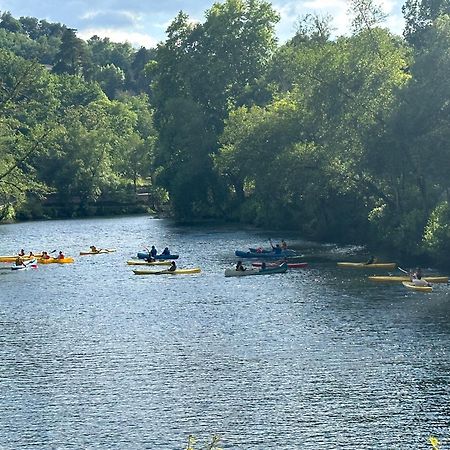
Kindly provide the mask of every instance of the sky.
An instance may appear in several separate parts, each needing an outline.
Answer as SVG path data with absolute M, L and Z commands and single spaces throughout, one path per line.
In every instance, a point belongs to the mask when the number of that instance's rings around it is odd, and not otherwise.
M 102 38 L 107 37 L 114 42 L 128 42 L 136 47 L 144 46 L 148 48 L 156 46 L 157 43 L 165 40 L 165 30 L 180 10 L 188 14 L 192 21 L 204 22 L 204 14 L 213 4 L 214 0 L 62 0 L 0 0 L 0 12 L 10 11 L 13 17 L 29 16 L 60 23 L 77 30 L 77 36 L 85 40 L 95 35 Z M 313 13 L 321 16 L 332 15 L 334 35 L 345 35 L 349 32 L 348 5 L 347 0 L 272 0 L 272 5 L 282 18 L 276 28 L 277 37 L 281 44 L 295 34 L 296 24 L 301 16 Z M 384 25 L 397 34 L 401 34 L 403 29 L 403 20 L 399 0 L 374 0 L 376 4 L 380 5 L 388 17 Z

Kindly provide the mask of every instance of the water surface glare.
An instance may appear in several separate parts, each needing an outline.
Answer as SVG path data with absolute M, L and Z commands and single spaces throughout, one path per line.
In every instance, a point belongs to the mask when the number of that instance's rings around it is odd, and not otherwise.
M 291 236 L 279 236 L 303 249 L 309 268 L 270 276 L 224 278 L 224 270 L 236 261 L 234 251 L 267 243 L 267 233 L 221 227 L 175 227 L 170 221 L 141 217 L 24 223 L 0 226 L 0 254 L 11 254 L 19 250 L 60 250 L 76 259 L 75 264 L 43 266 L 18 273 L 0 268 L 0 450 L 33 449 L 185 449 L 189 433 L 199 438 L 198 448 L 214 434 L 221 435 L 223 449 L 267 450 L 370 449 L 426 449 L 429 435 L 438 436 L 444 450 L 450 448 L 450 301 L 448 285 L 437 285 L 430 295 L 408 291 L 402 286 L 373 283 L 367 280 L 368 271 L 337 269 L 336 260 L 357 259 L 358 248 L 311 244 Z M 167 244 L 174 253 L 180 253 L 179 267 L 201 267 L 201 274 L 169 276 L 135 276 L 125 261 L 153 242 L 160 251 Z M 87 256 L 77 256 L 91 245 L 117 249 L 116 253 Z

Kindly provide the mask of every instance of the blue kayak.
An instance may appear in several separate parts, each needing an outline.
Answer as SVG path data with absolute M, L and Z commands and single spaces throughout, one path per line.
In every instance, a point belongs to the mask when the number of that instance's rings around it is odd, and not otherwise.
M 280 259 L 280 258 L 296 256 L 296 252 L 289 250 L 283 250 L 280 252 L 273 252 L 275 251 L 267 252 L 255 252 L 249 251 L 247 252 L 236 250 L 235 253 L 236 256 L 242 258 L 253 258 L 258 259 L 262 258 L 267 259 Z
M 280 273 L 284 273 L 287 271 L 288 267 L 287 263 L 284 263 L 278 266 L 267 268 L 254 268 L 243 270 L 236 270 L 235 268 L 225 269 L 225 277 L 237 277 L 255 275 L 266 275 Z
M 179 255 L 171 254 L 167 255 L 161 254 L 160 255 L 156 255 L 154 258 L 157 260 L 176 259 L 180 258 L 179 257 Z M 139 259 L 145 259 L 149 257 L 149 253 L 147 252 L 139 252 L 138 251 L 137 256 Z

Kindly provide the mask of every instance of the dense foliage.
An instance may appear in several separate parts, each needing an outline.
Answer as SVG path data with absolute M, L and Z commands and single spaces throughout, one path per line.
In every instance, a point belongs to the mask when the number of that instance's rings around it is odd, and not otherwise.
M 406 24 L 403 39 L 381 26 L 384 14 L 371 0 L 351 1 L 352 35 L 332 37 L 330 17 L 307 16 L 298 23 L 298 31 L 287 43 L 277 46 L 274 29 L 279 18 L 270 3 L 263 0 L 225 0 L 206 11 L 204 23 L 194 23 L 181 11 L 167 29 L 167 39 L 154 49 L 137 49 L 94 36 L 86 42 L 78 38 L 74 29 L 29 17 L 16 19 L 6 12 L 0 19 L 0 130 L 0 201 L 4 217 L 18 211 L 35 217 L 43 204 L 65 205 L 52 215 L 96 214 L 104 202 L 131 203 L 140 185 L 146 184 L 156 207 L 168 199 L 171 213 L 180 220 L 212 218 L 250 222 L 256 225 L 295 229 L 312 238 L 366 243 L 372 246 L 390 248 L 411 256 L 431 257 L 450 264 L 450 179 L 449 117 L 450 21 L 448 0 L 407 0 L 403 8 Z

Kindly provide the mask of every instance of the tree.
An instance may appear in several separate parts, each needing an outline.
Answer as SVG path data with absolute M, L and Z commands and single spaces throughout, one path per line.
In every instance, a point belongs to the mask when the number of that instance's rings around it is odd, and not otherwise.
M 255 0 L 229 0 L 221 4 L 215 4 L 206 14 L 206 21 L 202 24 L 192 25 L 185 14 L 180 13 L 168 28 L 168 39 L 157 48 L 156 65 L 153 72 L 154 78 L 153 92 L 157 109 L 156 124 L 160 134 L 157 157 L 162 167 L 160 180 L 169 191 L 176 216 L 185 217 L 222 214 L 225 190 L 222 182 L 214 171 L 211 156 L 218 151 L 218 138 L 223 129 L 223 122 L 231 105 L 241 105 L 252 101 L 252 91 L 259 89 L 258 82 L 266 68 L 275 47 L 274 26 L 279 17 L 267 2 Z
M 66 73 L 72 75 L 81 75 L 83 70 L 84 65 L 86 62 L 86 54 L 84 42 L 80 39 L 76 37 L 76 30 L 68 28 L 63 33 L 60 47 L 55 59 L 55 63 L 53 68 L 53 72 L 59 74 Z
M 436 19 L 442 16 L 450 13 L 450 0 L 407 0 L 403 6 L 402 10 L 405 20 L 405 24 L 404 35 L 407 41 L 420 50 L 424 36 L 431 27 Z
M 53 131 L 52 111 L 56 105 L 53 101 L 51 93 L 51 82 L 49 74 L 35 62 L 28 62 L 4 50 L 0 50 L 0 72 L 2 74 L 0 86 L 0 216 L 14 214 L 14 210 L 24 202 L 28 193 L 33 192 L 41 194 L 45 191 L 45 187 L 37 181 L 36 174 L 30 162 L 34 157 L 44 152 L 49 138 Z

